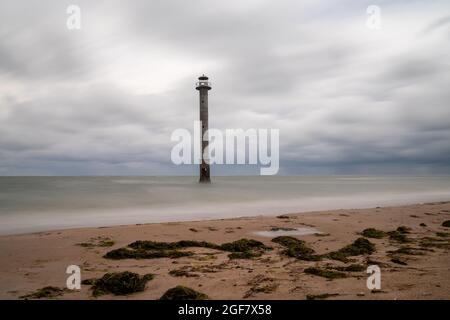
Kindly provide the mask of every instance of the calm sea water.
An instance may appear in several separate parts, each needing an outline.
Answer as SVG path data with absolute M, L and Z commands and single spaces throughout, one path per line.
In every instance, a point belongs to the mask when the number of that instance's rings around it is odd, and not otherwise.
M 335 176 L 313 177 L 260 177 L 214 177 L 212 185 L 199 185 L 195 177 L 0 177 L 0 234 L 11 234 L 67 228 L 155 222 L 162 222 L 219 218 L 266 214 L 275 214 L 316 210 L 347 208 L 356 208 L 450 200 L 450 176 L 393 177 Z

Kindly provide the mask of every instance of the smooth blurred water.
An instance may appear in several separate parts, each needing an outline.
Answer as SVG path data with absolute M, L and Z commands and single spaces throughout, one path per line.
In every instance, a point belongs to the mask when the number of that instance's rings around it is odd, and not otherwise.
M 356 208 L 450 200 L 450 176 L 390 177 L 360 176 L 288 177 L 274 176 L 232 177 L 213 177 L 212 185 L 199 185 L 195 177 L 0 177 L 0 234 L 12 234 L 66 228 L 141 223 L 209 219 L 266 214 L 275 214 L 306 211 L 345 208 Z

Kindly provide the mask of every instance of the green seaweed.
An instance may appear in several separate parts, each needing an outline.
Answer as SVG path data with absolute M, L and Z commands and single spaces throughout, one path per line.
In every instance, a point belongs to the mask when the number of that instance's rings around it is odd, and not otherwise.
M 338 293 L 323 293 L 325 294 L 320 294 L 316 295 L 308 294 L 306 297 L 307 300 L 319 300 L 326 299 L 330 297 L 336 296 L 340 296 L 339 295 Z
M 160 299 L 161 300 L 205 300 L 210 298 L 207 295 L 194 290 L 188 287 L 182 286 L 179 285 L 166 291 Z
M 348 262 L 348 257 L 362 255 L 367 254 L 369 255 L 376 251 L 375 245 L 368 240 L 364 238 L 357 238 L 353 243 L 342 248 L 337 251 L 332 252 L 327 254 L 326 256 L 332 259 L 345 262 Z
M 401 247 L 398 249 L 393 251 L 389 251 L 388 253 L 393 254 L 413 255 L 424 255 L 423 251 L 426 251 L 422 248 L 415 248 L 407 246 L 403 246 L 405 247 Z
M 332 279 L 345 278 L 346 276 L 346 274 L 342 272 L 329 270 L 323 269 L 316 267 L 309 267 L 304 270 L 305 273 L 314 275 L 327 278 L 328 279 Z
M 232 252 L 227 256 L 231 259 L 250 259 L 261 256 L 265 250 L 271 250 L 272 248 L 265 245 L 261 242 L 256 240 L 250 239 L 244 239 L 246 238 L 229 243 L 225 243 L 220 246 L 221 250 Z
M 407 265 L 406 261 L 403 260 L 403 259 L 396 257 L 395 257 L 390 260 L 390 261 L 396 264 L 403 265 Z
M 354 272 L 358 272 L 366 270 L 366 266 L 359 264 L 352 264 L 348 266 L 341 266 L 329 267 L 329 269 L 333 269 L 339 271 Z
M 125 271 L 126 272 L 106 273 L 101 279 L 89 279 L 89 284 L 92 284 L 92 292 L 93 296 L 98 296 L 110 293 L 116 295 L 127 295 L 132 293 L 144 291 L 147 282 L 153 279 L 154 276 L 151 274 L 147 274 L 141 277 L 141 276 L 133 272 Z
M 399 227 L 398 227 L 396 231 L 400 232 L 401 233 L 410 233 L 411 229 L 411 228 L 405 226 L 401 226 Z
M 450 239 L 443 238 L 425 237 L 423 238 L 422 238 L 420 242 L 420 246 L 426 248 L 433 248 L 446 249 L 450 249 Z
M 167 242 L 145 241 L 139 240 L 129 244 L 129 247 L 134 249 L 153 250 L 172 250 L 185 248 L 192 247 L 199 247 L 215 249 L 220 249 L 220 246 L 209 242 L 201 241 L 182 240 L 177 242 Z
M 234 259 L 241 258 L 239 259 L 261 256 L 263 251 L 273 249 L 266 246 L 261 242 L 256 240 L 244 238 L 236 241 L 219 245 L 204 241 L 200 241 L 184 240 L 176 242 L 136 241 L 128 245 L 128 247 L 116 249 L 105 254 L 104 257 L 110 259 L 151 259 L 168 257 L 169 258 L 179 258 L 193 255 L 193 253 L 188 251 L 180 251 L 180 249 L 195 247 L 205 248 L 231 252 L 230 258 Z
M 269 230 L 271 231 L 275 231 L 273 232 L 280 231 L 292 231 L 297 230 L 297 229 L 289 227 L 273 227 Z
M 233 252 L 228 255 L 229 258 L 232 259 L 252 259 L 258 257 L 259 257 L 263 254 L 261 252 L 249 251 L 245 251 L 243 252 Z
M 268 247 L 261 242 L 256 240 L 250 239 L 244 239 L 237 240 L 229 243 L 225 243 L 221 245 L 220 246 L 221 249 L 225 251 L 234 252 L 242 252 L 254 250 L 270 250 L 273 248 Z
M 398 231 L 400 230 L 394 230 L 396 231 L 392 231 L 388 232 L 389 238 L 392 240 L 394 240 L 401 243 L 407 243 L 412 241 L 412 240 L 408 238 L 406 233 L 402 232 Z
M 273 238 L 271 242 L 277 243 L 281 245 L 286 248 L 281 252 L 285 255 L 296 258 L 300 260 L 311 261 L 317 261 L 321 259 L 321 255 L 316 255 L 313 249 L 308 247 L 305 242 L 296 238 L 288 236 L 278 236 L 280 237 Z
M 436 236 L 441 237 L 450 237 L 450 233 L 446 232 L 436 232 Z
M 146 259 L 169 258 L 179 258 L 188 256 L 192 256 L 193 254 L 192 252 L 175 250 L 144 250 L 142 249 L 134 250 L 127 248 L 120 248 L 107 252 L 104 256 L 104 258 L 116 260 L 123 259 Z
M 61 296 L 65 291 L 65 289 L 61 289 L 57 287 L 51 286 L 46 286 L 31 293 L 26 295 L 20 296 L 21 299 L 34 299 L 49 298 L 53 298 L 59 296 Z
M 97 238 L 92 238 L 87 242 L 77 243 L 77 245 L 83 247 L 87 248 L 102 247 L 110 247 L 114 245 L 115 243 L 116 242 L 107 237 L 95 237 Z
M 380 239 L 386 236 L 386 234 L 384 231 L 378 230 L 374 228 L 366 228 L 368 229 L 364 229 L 361 233 L 364 237 Z
M 172 276 L 177 277 L 200 277 L 196 274 L 191 273 L 184 269 L 175 269 L 170 271 L 169 270 L 169 274 Z

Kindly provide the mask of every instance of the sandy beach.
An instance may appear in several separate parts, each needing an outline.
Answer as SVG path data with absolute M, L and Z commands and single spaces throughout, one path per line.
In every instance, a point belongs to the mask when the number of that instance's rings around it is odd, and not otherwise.
M 144 224 L 109 227 L 74 229 L 0 237 L 0 299 L 18 299 L 43 287 L 51 286 L 63 289 L 54 299 L 158 299 L 169 289 L 178 285 L 183 285 L 205 294 L 211 299 L 310 299 L 317 298 L 340 299 L 450 299 L 450 229 L 442 226 L 444 221 L 450 220 L 450 202 L 440 202 L 404 206 L 300 213 L 277 216 L 263 216 L 203 221 Z M 237 259 L 229 258 L 230 252 L 206 247 L 186 247 L 176 251 L 192 253 L 180 257 L 144 259 L 108 259 L 103 256 L 110 251 L 125 247 L 138 240 L 165 242 L 174 242 L 183 240 L 204 241 L 218 245 L 235 241 L 243 238 L 256 240 L 271 248 L 259 251 L 259 256 Z M 83 284 L 80 290 L 65 290 L 67 276 L 66 269 L 70 265 L 79 265 L 82 280 L 102 277 L 105 273 L 129 271 L 142 275 L 153 274 L 153 279 L 148 281 L 143 291 L 127 295 L 115 295 L 109 294 L 93 297 L 90 285 Z M 285 233 L 303 241 L 305 246 L 313 250 L 312 260 L 287 255 L 285 246 L 271 240 Z M 336 252 L 362 237 L 374 245 L 374 252 L 349 256 L 345 262 L 331 258 L 329 252 Z M 381 268 L 381 289 L 372 291 L 366 287 L 366 266 L 376 264 Z M 384 232 L 378 237 L 362 236 L 361 232 L 369 227 Z M 325 272 L 320 275 L 304 270 L 317 270 Z M 305 232 L 310 234 L 295 236 L 295 232 Z

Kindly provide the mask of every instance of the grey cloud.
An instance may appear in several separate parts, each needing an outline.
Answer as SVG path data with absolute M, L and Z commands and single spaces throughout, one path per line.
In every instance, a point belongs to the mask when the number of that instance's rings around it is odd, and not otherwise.
M 65 9 L 69 2 L 28 3 L 24 1 L 2 3 L 0 16 L 3 26 L 0 36 L 0 80 L 4 82 L 0 94 L 0 174 L 195 174 L 196 167 L 176 167 L 170 163 L 171 133 L 176 128 L 191 128 L 198 115 L 198 97 L 193 85 L 199 73 L 209 74 L 213 83 L 210 99 L 210 123 L 215 128 L 280 128 L 281 174 L 433 172 L 448 173 L 450 160 L 450 130 L 448 42 L 444 30 L 448 18 L 442 18 L 443 0 L 433 4 L 417 1 L 381 1 L 383 19 L 397 21 L 392 30 L 389 23 L 377 35 L 364 27 L 366 3 L 307 1 L 301 3 L 289 1 L 251 1 L 233 4 L 198 1 L 188 4 L 181 1 L 78 1 L 82 10 L 83 28 L 79 33 L 65 30 Z M 255 167 L 216 167 L 217 172 L 228 174 L 254 173 Z M 405 14 L 424 15 L 423 23 L 411 25 Z M 158 63 L 177 66 L 172 70 L 157 70 Z M 145 88 L 147 80 L 149 92 L 134 89 L 136 84 Z M 429 30 L 421 37 L 414 37 L 421 30 Z M 157 89 L 160 82 L 169 82 L 168 86 Z M 148 53 L 148 61 L 139 60 Z M 200 70 L 193 70 L 192 63 Z

